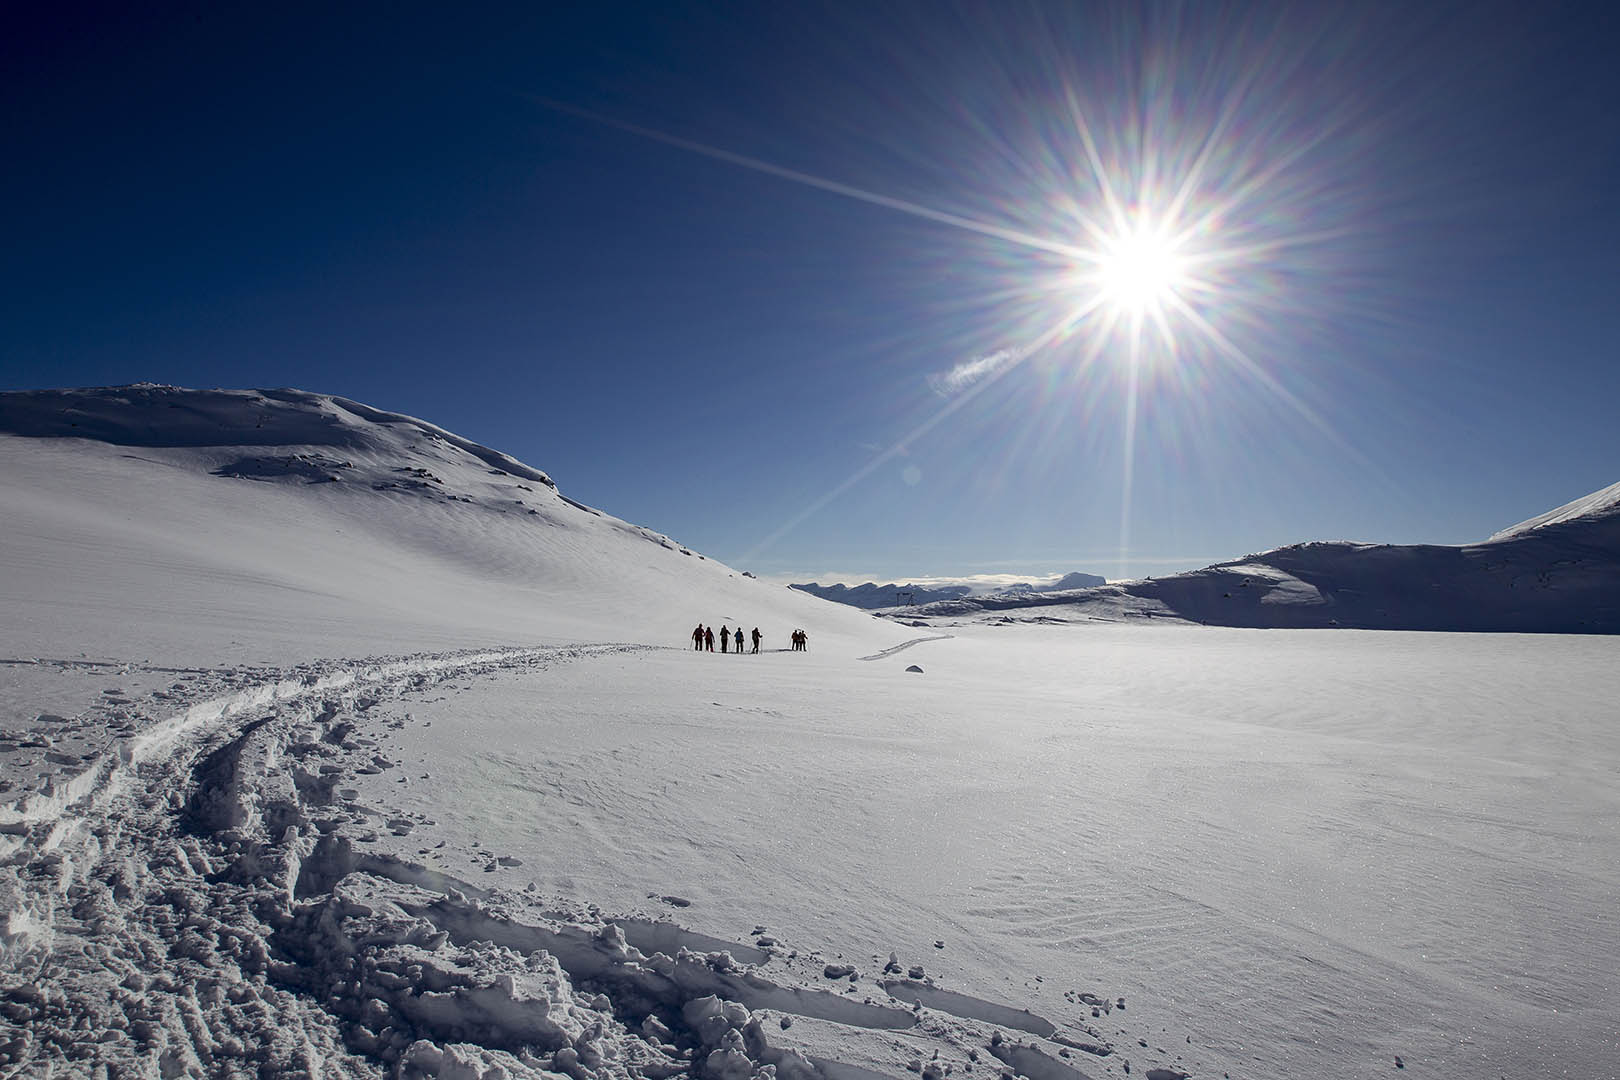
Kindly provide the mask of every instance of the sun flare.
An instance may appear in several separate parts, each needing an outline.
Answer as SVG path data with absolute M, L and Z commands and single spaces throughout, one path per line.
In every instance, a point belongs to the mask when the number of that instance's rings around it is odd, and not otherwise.
M 1134 223 L 1124 223 L 1099 245 L 1094 281 L 1104 300 L 1118 314 L 1137 318 L 1162 312 L 1180 293 L 1188 282 L 1187 260 L 1173 236 L 1163 227 L 1140 220 Z

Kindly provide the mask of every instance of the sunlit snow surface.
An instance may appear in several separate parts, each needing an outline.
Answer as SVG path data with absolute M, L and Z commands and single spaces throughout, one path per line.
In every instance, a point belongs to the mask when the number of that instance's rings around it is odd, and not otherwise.
M 1176 625 L 899 625 L 763 583 L 574 503 L 498 460 L 305 394 L 287 418 L 353 426 L 341 459 L 365 484 L 301 474 L 330 441 L 285 443 L 275 451 L 0 436 L 5 626 L 0 629 L 0 916 L 0 1056 L 15 1075 L 90 1075 L 98 1065 L 149 1075 L 512 1076 L 930 1076 L 1135 1077 L 1372 1077 L 1508 1077 L 1617 1075 L 1620 857 L 1620 643 L 1612 637 L 1245 630 Z M 696 620 L 766 630 L 761 656 L 695 655 L 681 647 Z M 422 468 L 438 478 L 419 487 L 378 487 L 388 472 Z M 268 480 L 220 465 L 275 457 Z M 810 652 L 785 651 L 796 626 L 810 631 Z

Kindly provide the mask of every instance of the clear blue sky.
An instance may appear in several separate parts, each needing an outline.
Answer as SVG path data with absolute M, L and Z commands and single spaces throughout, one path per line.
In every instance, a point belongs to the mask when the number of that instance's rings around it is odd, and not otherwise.
M 1464 543 L 1620 479 L 1620 64 L 1620 19 L 1609 4 L 855 3 L 308 6 L 163 5 L 159 12 L 29 4 L 9 14 L 0 54 L 5 75 L 0 388 L 161 382 L 192 386 L 301 386 L 420 416 L 549 470 L 566 493 L 749 570 L 796 579 L 1047 572 L 1158 573 L 1309 538 Z M 1122 315 L 1097 262 L 1119 233 L 1110 204 L 1175 231 L 1173 292 Z

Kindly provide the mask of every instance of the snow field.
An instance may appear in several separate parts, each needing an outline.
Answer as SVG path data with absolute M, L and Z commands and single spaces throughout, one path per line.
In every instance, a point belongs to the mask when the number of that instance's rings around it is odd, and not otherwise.
M 1620 1076 L 1613 898 L 1620 886 L 1616 638 L 1207 629 L 1164 618 L 1169 602 L 1117 589 L 951 624 L 895 625 L 761 581 L 560 495 L 543 473 L 420 421 L 301 391 L 188 391 L 148 386 L 0 397 L 0 760 L 0 1075 L 730 1079 L 1229 1077 Z M 1501 546 L 1427 550 L 1327 544 L 1281 549 L 1271 572 L 1232 565 L 1182 582 L 1206 612 L 1275 620 L 1346 602 L 1382 619 L 1395 598 L 1426 620 L 1485 611 L 1327 573 L 1398 565 L 1415 580 L 1463 558 L 1489 588 L 1530 589 L 1535 612 L 1603 617 L 1613 499 L 1600 491 Z M 684 647 L 694 622 L 766 631 L 762 656 L 694 655 Z M 797 626 L 810 630 L 810 652 L 785 651 Z
M 31 1071 L 188 1074 L 373 1076 L 380 1067 L 421 1076 L 671 1076 L 862 1076 L 804 1034 L 831 1028 L 839 1055 L 866 1040 L 934 1062 L 942 1047 L 966 1068 L 978 1042 L 993 1056 L 1031 1054 L 976 1021 L 1022 1015 L 963 995 L 939 995 L 944 1017 L 925 1017 L 871 985 L 830 992 L 815 973 L 744 965 L 771 961 L 770 947 L 723 943 L 674 925 L 522 892 L 483 887 L 377 845 L 380 812 L 361 788 L 400 769 L 387 743 L 413 721 L 391 715 L 390 700 L 454 689 L 451 681 L 499 670 L 542 677 L 614 648 L 423 658 L 385 665 L 392 679 L 304 679 L 305 694 L 274 691 L 301 682 L 290 678 L 192 708 L 127 764 L 137 779 L 60 809 L 80 824 L 53 855 L 6 867 L 0 896 L 53 934 L 14 937 L 0 991 L 0 1062 Z M 393 837 L 437 822 L 394 809 L 386 822 Z M 489 870 L 522 865 L 482 848 Z M 902 997 L 930 1004 L 926 983 L 909 995 L 891 979 Z M 821 1021 L 790 1036 L 795 1017 Z M 36 814 L 33 838 L 56 823 Z
M 856 970 L 858 987 L 880 978 L 890 952 L 956 994 L 1046 1018 L 1064 1038 L 1114 1047 L 1086 1071 L 1109 1076 L 1124 1060 L 1248 1076 L 1381 1076 L 1395 1058 L 1463 1073 L 1606 1075 L 1619 1029 L 1609 990 L 1617 951 L 1604 932 L 1620 859 L 1620 802 L 1608 781 L 1620 752 L 1605 702 L 1615 690 L 1614 642 L 1607 639 L 1134 628 L 969 631 L 866 663 L 819 652 L 734 658 L 655 653 L 614 656 L 556 671 L 539 687 L 509 675 L 402 704 L 412 719 L 392 737 L 409 782 L 363 777 L 357 793 L 384 812 L 432 816 L 436 824 L 378 844 L 454 874 L 591 900 L 613 912 L 670 913 L 685 926 L 726 941 L 763 926 L 782 948 Z M 1130 1000 L 1129 1016 L 1092 1017 L 1079 994 Z M 875 1051 L 867 1067 L 895 1066 Z

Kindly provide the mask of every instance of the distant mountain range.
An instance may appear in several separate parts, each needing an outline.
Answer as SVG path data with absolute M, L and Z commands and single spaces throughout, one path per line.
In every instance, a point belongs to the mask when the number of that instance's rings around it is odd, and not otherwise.
M 1213 625 L 1274 628 L 1340 628 L 1561 633 L 1620 633 L 1620 485 L 1616 484 L 1492 535 L 1487 541 L 1462 546 L 1377 544 L 1330 541 L 1300 543 L 1179 574 L 1071 591 L 950 598 L 922 605 L 905 616 L 932 619 L 995 616 L 1000 620 L 1058 622 L 1162 617 Z
M 788 587 L 828 600 L 864 609 L 876 609 L 920 605 L 979 595 L 1009 596 L 1018 597 L 1061 591 L 1067 591 L 1105 584 L 1106 579 L 1097 575 L 1073 572 L 1050 584 L 1018 583 L 987 589 L 983 586 L 963 584 L 935 585 L 865 583 L 854 587 L 841 584 L 822 585 L 818 583 L 793 584 Z

